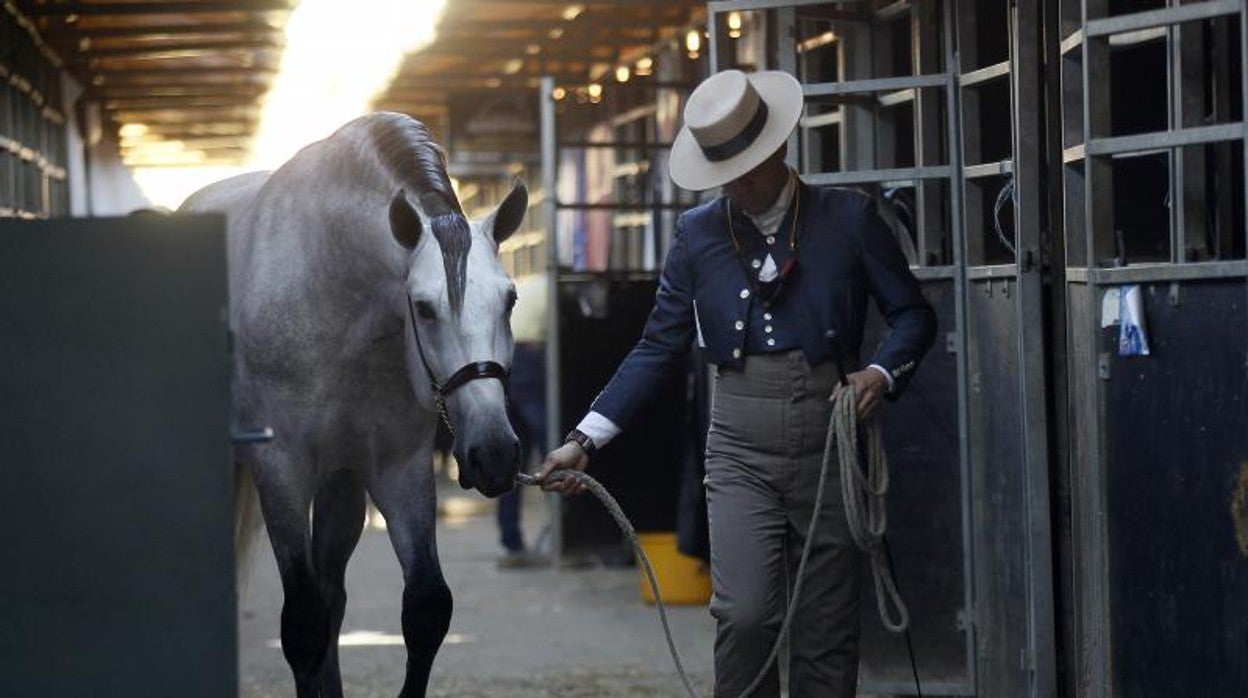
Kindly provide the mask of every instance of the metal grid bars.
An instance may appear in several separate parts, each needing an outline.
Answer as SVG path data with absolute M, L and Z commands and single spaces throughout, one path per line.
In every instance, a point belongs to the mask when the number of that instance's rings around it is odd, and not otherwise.
M 1076 278 L 1109 283 L 1131 277 L 1140 280 L 1140 270 L 1120 270 L 1132 264 L 1194 264 L 1181 272 L 1170 270 L 1161 273 L 1197 278 L 1247 274 L 1248 266 L 1219 263 L 1244 259 L 1243 195 L 1243 149 L 1248 135 L 1242 114 L 1245 93 L 1242 43 L 1244 0 L 1214 0 L 1181 4 L 1176 0 L 1157 0 L 1158 9 L 1112 15 L 1109 0 L 1065 0 L 1062 4 L 1063 163 L 1066 201 L 1067 265 L 1078 269 Z M 1153 207 L 1132 210 L 1122 205 L 1124 190 L 1131 189 L 1141 201 L 1153 199 Z M 1164 76 L 1164 80 L 1140 79 L 1141 74 Z M 1239 45 L 1238 67 L 1230 63 Z
M 550 266 L 565 274 L 615 275 L 653 277 L 669 241 L 677 213 L 697 203 L 695 194 L 677 189 L 665 176 L 667 155 L 675 132 L 675 118 L 690 85 L 679 80 L 654 83 L 632 83 L 601 86 L 595 102 L 578 105 L 555 84 L 542 93 L 544 127 L 555 133 L 551 151 L 543 159 L 544 173 L 554 174 L 543 188 L 550 210 L 550 226 L 555 244 L 550 249 Z
M 0 218 L 43 218 L 68 213 L 65 126 L 66 120 L 61 107 L 60 84 L 61 64 L 56 54 L 44 44 L 32 22 L 18 11 L 13 4 L 6 2 L 0 10 Z
M 774 35 L 774 59 L 768 67 L 793 72 L 803 83 L 808 109 L 790 146 L 790 158 L 811 184 L 866 187 L 883 191 L 887 200 L 905 207 L 913 244 L 902 243 L 913 267 L 939 267 L 952 265 L 952 174 L 948 146 L 956 137 L 948 116 L 948 97 L 955 89 L 955 75 L 944 68 L 939 4 L 932 2 L 772 2 L 744 0 L 708 3 L 711 53 L 715 70 L 740 66 L 724 36 L 727 17 L 734 13 L 767 13 Z M 919 274 L 947 275 L 949 271 L 923 270 Z
M 1061 136 L 1060 166 L 1064 209 L 1066 304 L 1069 321 L 1064 370 L 1068 371 L 1069 399 L 1064 415 L 1069 425 L 1070 530 L 1070 646 L 1063 653 L 1069 666 L 1068 691 L 1075 696 L 1124 696 L 1140 668 L 1121 661 L 1118 648 L 1129 647 L 1130 638 L 1118 634 L 1128 600 L 1115 590 L 1130 568 L 1122 561 L 1122 541 L 1111 534 L 1124 523 L 1111 506 L 1128 489 L 1164 488 L 1176 499 L 1183 496 L 1150 474 L 1135 481 L 1135 473 L 1150 471 L 1152 464 L 1133 462 L 1129 486 L 1114 469 L 1133 439 L 1113 438 L 1114 417 L 1131 409 L 1117 393 L 1131 378 L 1110 374 L 1125 360 L 1148 358 L 1148 369 L 1179 371 L 1188 359 L 1176 346 L 1183 340 L 1174 324 L 1162 325 L 1159 316 L 1148 319 L 1155 341 L 1172 344 L 1151 357 L 1119 358 L 1105 312 L 1117 284 L 1141 284 L 1141 294 L 1169 288 L 1167 307 L 1178 307 L 1182 295 L 1212 290 L 1243 299 L 1248 282 L 1244 217 L 1246 132 L 1243 109 L 1248 92 L 1246 3 L 1242 0 L 1138 2 L 1122 13 L 1124 3 L 1107 0 L 1061 0 L 1058 8 Z M 1210 365 L 1230 351 L 1238 363 L 1243 348 L 1211 346 L 1200 360 Z M 1235 309 L 1232 305 L 1183 309 L 1195 321 Z M 1173 651 L 1183 644 L 1159 628 L 1155 636 Z M 1188 465 L 1195 472 L 1209 466 L 1195 458 Z M 1193 667 L 1186 678 L 1199 683 L 1201 669 Z M 1145 365 L 1137 361 L 1131 370 L 1145 376 Z M 1167 391 L 1160 380 L 1150 389 Z M 1191 691 L 1212 696 L 1193 684 Z M 1215 642 L 1204 653 L 1215 653 Z

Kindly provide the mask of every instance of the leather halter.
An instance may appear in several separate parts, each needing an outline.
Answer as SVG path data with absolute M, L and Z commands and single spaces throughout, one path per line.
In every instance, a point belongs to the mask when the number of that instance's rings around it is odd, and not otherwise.
M 472 362 L 465 365 L 456 371 L 444 382 L 438 382 L 426 357 L 417 327 L 417 322 L 411 301 L 407 298 L 407 303 L 413 336 L 420 358 L 434 393 L 439 415 L 452 436 L 456 436 L 456 431 L 450 420 L 446 399 L 454 391 L 473 380 L 484 379 L 497 379 L 502 383 L 505 395 L 509 395 L 509 371 L 501 364 L 493 360 Z

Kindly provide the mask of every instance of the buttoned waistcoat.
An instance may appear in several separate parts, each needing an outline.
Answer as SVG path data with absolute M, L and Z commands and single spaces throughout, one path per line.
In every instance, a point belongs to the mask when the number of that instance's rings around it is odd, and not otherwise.
M 664 375 L 683 366 L 683 359 L 695 342 L 704 347 L 711 364 L 730 369 L 740 367 L 749 353 L 769 346 L 778 351 L 799 348 L 812 367 L 842 356 L 848 370 L 858 369 L 868 297 L 873 298 L 891 330 L 867 361 L 884 367 L 894 379 L 890 399 L 900 394 L 936 335 L 935 317 L 890 230 L 878 215 L 874 199 L 855 190 L 798 184 L 796 199 L 769 246 L 747 217 L 721 196 L 680 215 L 656 293 L 656 300 L 641 338 L 591 407 L 621 427 L 649 400 Z M 771 300 L 762 299 L 746 275 L 754 270 L 753 262 L 773 247 L 782 258 L 796 210 L 797 265 Z M 743 252 L 738 253 L 729 234 L 728 215 Z

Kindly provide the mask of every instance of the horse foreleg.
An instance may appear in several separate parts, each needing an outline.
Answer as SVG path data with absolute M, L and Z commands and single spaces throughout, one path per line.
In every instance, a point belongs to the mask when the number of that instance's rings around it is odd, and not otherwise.
M 363 528 L 366 505 L 363 485 L 354 471 L 342 470 L 334 474 L 317 492 L 313 509 L 312 548 L 322 598 L 329 604 L 329 632 L 326 639 L 325 656 L 320 676 L 321 698 L 342 698 L 343 694 L 339 668 L 338 641 L 346 605 L 345 572 L 349 559 L 359 540 Z
M 281 640 L 283 653 L 294 675 L 297 698 L 320 698 L 320 674 L 325 658 L 330 629 L 330 609 L 321 592 L 311 554 L 311 534 L 309 516 L 312 494 L 311 474 L 297 469 L 298 462 L 287 454 L 275 448 L 266 452 L 262 461 L 253 467 L 263 515 L 282 581 L 284 600 L 281 615 Z
M 406 678 L 399 698 L 415 698 L 425 696 L 433 660 L 447 632 L 452 614 L 452 597 L 441 571 L 436 544 L 436 498 L 430 457 L 427 453 L 406 463 L 378 471 L 369 491 L 385 518 L 389 534 L 404 574 L 405 585 L 402 603 L 402 629 L 408 654 Z

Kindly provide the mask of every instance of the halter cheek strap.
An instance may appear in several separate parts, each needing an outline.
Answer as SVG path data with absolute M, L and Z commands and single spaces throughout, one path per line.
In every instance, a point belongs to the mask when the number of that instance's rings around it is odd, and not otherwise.
M 469 363 L 456 371 L 442 384 L 437 380 L 426 357 L 417 327 L 416 317 L 411 302 L 407 299 L 407 305 L 413 336 L 419 356 L 435 395 L 439 415 L 452 436 L 457 433 L 450 420 L 446 399 L 453 391 L 474 380 L 483 379 L 498 379 L 503 385 L 505 395 L 509 393 L 509 371 L 497 361 L 481 361 Z

